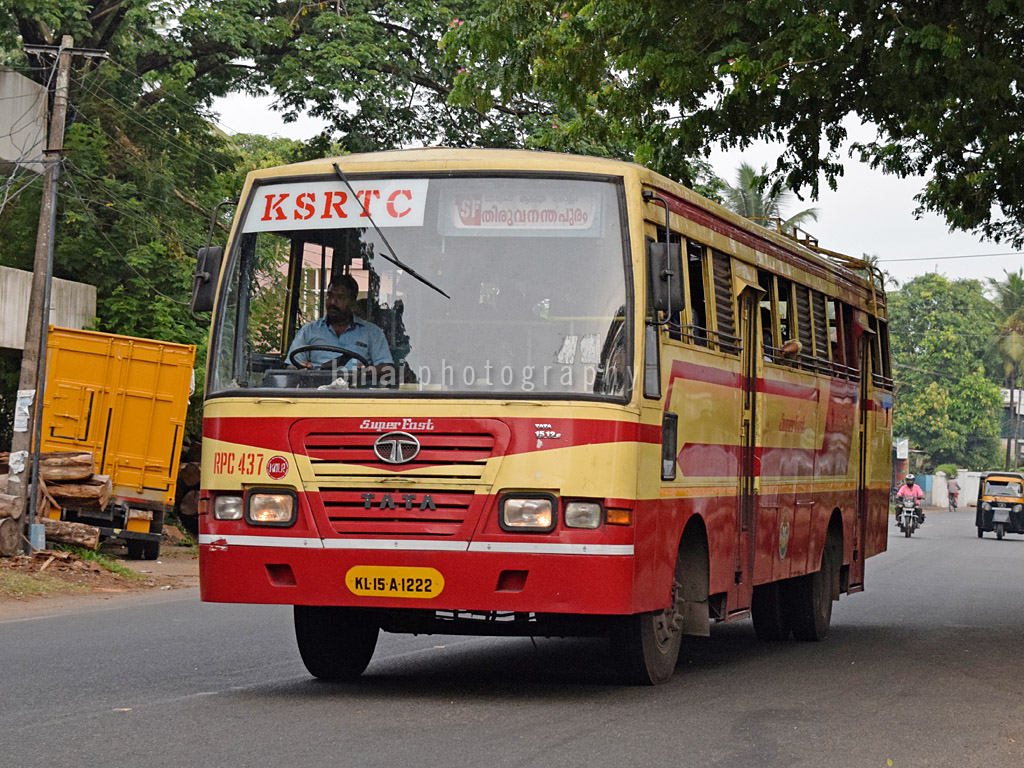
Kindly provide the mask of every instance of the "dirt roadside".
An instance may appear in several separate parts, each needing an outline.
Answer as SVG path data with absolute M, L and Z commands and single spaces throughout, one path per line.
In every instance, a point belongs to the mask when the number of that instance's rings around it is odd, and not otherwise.
M 99 552 L 114 559 L 120 573 L 111 571 L 96 562 L 55 550 L 45 550 L 31 554 L 0 559 L 0 621 L 54 612 L 87 609 L 112 600 L 149 598 L 199 586 L 197 550 L 175 530 L 166 530 L 160 557 L 152 561 L 127 559 L 124 547 L 105 542 Z

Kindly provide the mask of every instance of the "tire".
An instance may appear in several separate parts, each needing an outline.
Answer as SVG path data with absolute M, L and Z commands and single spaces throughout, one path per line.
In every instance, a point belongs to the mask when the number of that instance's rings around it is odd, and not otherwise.
M 294 622 L 297 645 L 304 665 L 309 673 L 318 679 L 330 682 L 342 682 L 357 678 L 366 669 L 373 654 L 379 633 L 379 626 L 360 610 L 338 607 L 294 606 Z
M 673 675 L 678 659 L 682 638 L 682 615 L 680 609 L 682 601 L 681 570 L 681 559 L 677 557 L 670 607 L 660 611 L 617 617 L 611 633 L 611 650 L 614 664 L 622 682 L 632 685 L 657 685 L 668 681 Z
M 979 539 L 984 537 L 984 530 L 980 527 L 978 527 L 977 530 L 977 536 Z
M 995 527 L 995 531 L 997 540 L 1002 540 L 1004 536 L 1004 524 L 997 524 Z
M 913 528 L 913 527 L 909 525 L 904 528 L 904 534 L 906 538 L 910 538 L 912 536 Z
M 127 554 L 127 558 L 135 560 L 154 560 L 158 558 L 160 550 L 160 541 L 155 541 L 132 539 L 126 540 Z
M 751 607 L 753 623 L 756 637 L 760 640 L 769 642 L 789 639 L 792 630 L 790 626 L 785 603 L 783 599 L 783 592 L 781 582 L 773 582 L 754 587 Z
M 821 568 L 816 572 L 792 579 L 785 583 L 784 597 L 788 606 L 789 621 L 795 638 L 802 641 L 822 641 L 827 636 L 830 624 L 832 608 L 833 587 L 838 578 L 841 561 L 841 541 L 833 534 L 827 538 L 822 554 Z

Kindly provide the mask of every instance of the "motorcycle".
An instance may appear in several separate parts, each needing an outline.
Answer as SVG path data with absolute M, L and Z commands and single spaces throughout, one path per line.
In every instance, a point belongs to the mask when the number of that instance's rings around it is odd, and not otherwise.
M 910 538 L 915 530 L 919 527 L 921 521 L 919 503 L 911 497 L 906 496 L 898 499 L 898 504 L 896 512 L 898 524 L 905 537 Z

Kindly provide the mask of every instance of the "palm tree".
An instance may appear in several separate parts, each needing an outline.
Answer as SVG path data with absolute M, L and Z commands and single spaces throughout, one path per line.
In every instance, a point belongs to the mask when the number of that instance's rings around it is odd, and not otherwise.
M 791 190 L 781 186 L 776 189 L 766 189 L 768 185 L 767 165 L 758 171 L 746 162 L 742 162 L 738 168 L 736 186 L 725 184 L 724 194 L 726 207 L 736 213 L 772 229 L 776 221 L 782 232 L 789 234 L 807 221 L 816 221 L 818 213 L 817 208 L 808 208 L 784 219 L 784 209 L 794 194 Z
M 988 281 L 995 294 L 994 302 L 999 312 L 998 347 L 1004 362 L 1004 383 L 1010 388 L 1010 432 L 1007 441 L 1005 469 L 1009 470 L 1011 466 L 1011 444 L 1016 443 L 1018 407 L 1014 407 L 1015 395 L 1019 388 L 1021 373 L 1024 366 L 1024 268 L 1015 273 L 1004 272 L 1006 278 L 1004 282 L 990 278 Z M 1013 457 L 1016 466 L 1016 456 L 1014 452 Z
M 893 277 L 884 269 L 880 265 L 880 260 L 877 254 L 871 254 L 863 253 L 861 259 L 870 266 L 877 270 L 881 276 L 884 288 L 889 286 L 898 287 L 898 281 Z

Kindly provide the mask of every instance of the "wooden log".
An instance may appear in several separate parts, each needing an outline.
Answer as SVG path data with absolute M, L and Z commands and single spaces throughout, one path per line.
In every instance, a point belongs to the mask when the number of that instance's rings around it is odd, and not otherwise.
M 96 527 L 84 524 L 43 519 L 47 541 L 53 541 L 81 546 L 91 549 L 95 549 L 99 546 L 100 532 Z
M 184 462 L 179 465 L 178 483 L 185 488 L 189 489 L 198 488 L 201 482 L 201 464 L 197 462 Z
M 86 480 L 92 476 L 96 470 L 94 459 L 92 453 L 67 454 L 41 455 L 39 477 L 46 482 L 68 482 Z
M 46 490 L 49 495 L 59 506 L 75 509 L 105 509 L 112 495 L 112 485 L 110 477 L 105 475 L 95 475 L 88 481 L 77 483 L 46 483 Z M 98 478 L 97 482 L 90 482 L 94 478 Z
M 198 440 L 182 448 L 181 459 L 185 462 L 201 462 L 202 458 L 202 440 Z
M 77 451 L 73 452 L 44 452 L 40 454 L 40 477 L 45 481 L 63 482 L 83 480 L 88 478 L 95 473 L 95 461 L 92 454 L 88 452 Z M 9 468 L 9 453 L 0 453 L 0 472 L 6 473 Z
M 13 495 L 4 494 L 0 494 L 0 519 L 9 518 L 15 520 L 20 517 L 19 510 L 17 505 L 18 497 Z
M 7 493 L 8 480 L 9 476 L 8 474 L 0 474 L 0 493 Z
M 21 527 L 20 523 L 9 517 L 0 519 L 0 556 L 11 556 L 18 552 L 21 533 Z
M 182 497 L 179 502 L 179 514 L 185 516 L 196 517 L 198 514 L 199 490 L 191 490 Z

